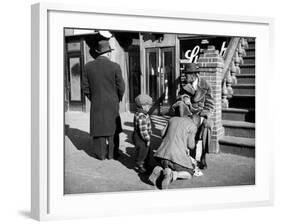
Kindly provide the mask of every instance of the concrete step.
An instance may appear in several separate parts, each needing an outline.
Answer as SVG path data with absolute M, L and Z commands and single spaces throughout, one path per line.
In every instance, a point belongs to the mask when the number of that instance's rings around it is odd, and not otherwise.
M 249 56 L 255 56 L 255 50 L 253 47 L 252 49 L 248 48 L 247 50 L 246 48 L 246 55 Z
M 237 79 L 237 83 L 240 84 L 255 84 L 255 75 L 253 74 L 237 74 L 236 77 Z
M 224 136 L 219 140 L 220 148 L 220 152 L 227 153 L 235 154 L 240 155 L 251 157 L 255 157 L 255 139 L 253 138 L 231 137 L 233 136 Z
M 254 109 L 250 109 L 234 108 L 226 108 L 222 109 L 222 118 L 223 120 L 240 121 L 255 122 L 255 111 Z
M 240 65 L 240 73 L 243 74 L 255 74 L 255 64 L 244 64 Z
M 248 41 L 248 48 L 246 49 L 251 49 L 255 48 L 255 41 Z
M 253 42 L 255 42 L 255 38 L 253 37 L 248 37 L 247 40 L 248 43 Z
M 255 64 L 255 56 L 244 56 L 243 59 L 243 64 Z
M 226 108 L 222 109 L 222 119 L 225 120 L 230 120 L 241 121 L 245 121 L 246 115 L 248 112 L 249 111 L 245 109 L 233 108 Z
M 255 107 L 255 95 L 241 95 L 233 93 L 235 94 L 229 100 L 229 107 L 234 108 L 247 108 L 254 109 Z
M 255 123 L 241 121 L 223 120 L 222 123 L 225 130 L 225 136 L 243 137 L 246 138 L 255 138 Z
M 255 111 L 247 109 L 235 108 L 226 108 L 222 109 L 222 119 L 225 120 L 241 121 L 254 122 L 255 122 Z
M 255 95 L 255 84 L 239 84 L 241 83 L 233 85 L 232 86 L 232 87 L 234 94 L 245 95 Z
M 248 44 L 248 48 L 246 48 L 246 52 L 248 50 L 255 50 L 255 43 L 251 42 L 249 43 Z

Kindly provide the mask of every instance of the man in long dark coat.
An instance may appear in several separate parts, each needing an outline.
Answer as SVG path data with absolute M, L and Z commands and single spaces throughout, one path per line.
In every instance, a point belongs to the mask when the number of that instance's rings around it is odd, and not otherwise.
M 119 134 L 122 130 L 121 125 L 121 120 L 119 114 L 119 103 L 122 99 L 125 90 L 125 86 L 120 67 L 117 63 L 110 61 L 110 56 L 112 50 L 107 40 L 103 40 L 98 43 L 98 49 L 96 49 L 95 55 L 98 55 L 95 60 L 88 62 L 85 66 L 85 75 L 83 78 L 83 88 L 84 94 L 91 100 L 90 119 L 90 134 L 93 139 L 93 148 L 94 152 L 98 158 L 103 160 L 107 157 L 108 159 L 117 158 L 119 149 Z M 93 49 L 90 50 L 90 54 L 91 52 Z

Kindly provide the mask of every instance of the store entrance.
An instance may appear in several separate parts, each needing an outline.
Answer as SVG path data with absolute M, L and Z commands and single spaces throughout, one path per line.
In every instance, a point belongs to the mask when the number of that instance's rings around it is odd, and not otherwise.
M 154 102 L 160 99 L 158 98 L 163 98 L 162 105 L 170 105 L 174 102 L 176 94 L 175 81 L 175 51 L 174 47 L 165 47 L 161 48 L 146 48 L 146 85 L 147 93 L 152 97 Z

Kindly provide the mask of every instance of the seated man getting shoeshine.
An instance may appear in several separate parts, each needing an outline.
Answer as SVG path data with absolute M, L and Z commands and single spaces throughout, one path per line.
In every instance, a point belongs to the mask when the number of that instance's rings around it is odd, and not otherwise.
M 213 98 L 210 84 L 204 79 L 199 76 L 200 70 L 199 66 L 194 63 L 187 63 L 183 72 L 187 81 L 180 87 L 179 96 L 186 94 L 190 97 L 190 102 L 193 109 L 193 114 L 191 116 L 196 124 L 198 129 L 196 136 L 196 150 L 193 151 L 196 152 L 195 158 L 198 162 L 198 166 L 201 170 L 207 167 L 205 153 L 209 152 L 211 136 L 212 123 L 211 116 L 214 109 L 214 102 Z M 197 119 L 199 115 L 200 119 Z

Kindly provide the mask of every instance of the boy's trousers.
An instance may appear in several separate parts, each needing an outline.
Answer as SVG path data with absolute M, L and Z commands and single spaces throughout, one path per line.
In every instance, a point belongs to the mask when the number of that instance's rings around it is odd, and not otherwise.
M 137 153 L 136 158 L 136 163 L 139 165 L 143 165 L 148 156 L 149 151 L 149 147 L 146 146 L 146 143 L 140 136 L 137 132 L 134 132 L 133 135 L 133 141 L 135 145 Z

